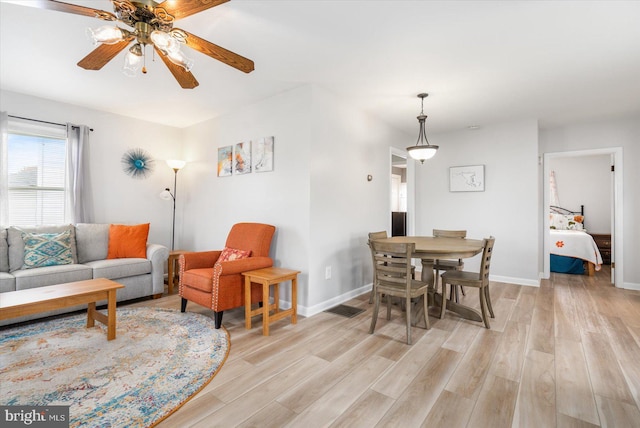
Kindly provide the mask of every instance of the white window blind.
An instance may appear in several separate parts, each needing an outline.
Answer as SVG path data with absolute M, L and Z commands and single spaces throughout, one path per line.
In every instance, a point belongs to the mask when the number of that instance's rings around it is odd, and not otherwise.
M 64 127 L 52 125 L 29 123 L 25 121 L 10 121 L 7 143 L 9 224 L 19 226 L 50 224 L 59 224 L 64 222 L 65 216 L 65 170 L 66 148 L 66 131 Z

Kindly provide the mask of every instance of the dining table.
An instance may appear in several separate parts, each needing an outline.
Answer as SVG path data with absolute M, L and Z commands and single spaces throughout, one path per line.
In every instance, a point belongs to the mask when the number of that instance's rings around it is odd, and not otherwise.
M 433 266 L 435 260 L 452 259 L 459 259 L 470 258 L 482 252 L 483 250 L 484 241 L 475 239 L 423 236 L 395 236 L 382 239 L 378 241 L 393 243 L 414 243 L 415 247 L 413 257 L 421 260 L 422 267 L 421 276 L 421 280 L 427 283 L 432 291 L 433 300 L 428 303 L 439 307 L 443 299 L 445 300 L 447 309 L 455 313 L 464 318 L 475 321 L 482 321 L 482 316 L 478 310 L 448 299 L 437 292 Z

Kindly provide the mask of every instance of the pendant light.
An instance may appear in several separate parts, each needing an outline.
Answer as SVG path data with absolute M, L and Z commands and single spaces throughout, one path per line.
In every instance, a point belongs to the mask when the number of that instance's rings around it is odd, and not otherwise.
M 424 161 L 433 157 L 440 146 L 429 144 L 426 134 L 425 127 L 425 121 L 427 117 L 424 113 L 424 99 L 429 95 L 426 93 L 422 93 L 417 95 L 421 100 L 422 105 L 420 114 L 417 118 L 420 126 L 418 139 L 416 145 L 408 147 L 406 150 L 413 159 L 420 160 L 423 164 Z

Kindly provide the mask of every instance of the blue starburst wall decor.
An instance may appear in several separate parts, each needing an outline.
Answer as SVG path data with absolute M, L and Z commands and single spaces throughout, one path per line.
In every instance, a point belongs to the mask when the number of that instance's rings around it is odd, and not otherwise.
M 133 148 L 124 153 L 121 159 L 122 167 L 124 172 L 132 177 L 132 178 L 141 179 L 147 178 L 153 171 L 155 162 L 149 153 L 140 148 Z

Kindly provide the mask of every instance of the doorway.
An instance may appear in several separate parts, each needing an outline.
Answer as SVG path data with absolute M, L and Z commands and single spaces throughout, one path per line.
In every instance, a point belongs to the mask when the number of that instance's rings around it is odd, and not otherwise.
M 391 159 L 391 236 L 407 236 L 406 226 L 407 204 L 407 187 L 406 176 L 407 160 L 399 156 L 392 154 Z
M 414 209 L 415 211 L 414 190 L 414 170 L 412 162 L 407 162 L 407 155 L 405 151 L 391 147 L 390 156 L 390 192 L 390 208 L 389 229 L 391 232 L 391 236 L 404 236 L 414 234 L 415 226 Z
M 607 148 L 601 149 L 576 151 L 568 152 L 548 153 L 544 154 L 544 180 L 543 226 L 544 230 L 543 237 L 543 261 L 544 267 L 543 278 L 550 278 L 550 253 L 549 248 L 550 236 L 548 215 L 551 197 L 551 187 L 549 178 L 555 161 L 567 159 L 577 159 L 602 155 L 609 158 L 611 167 L 610 176 L 610 192 L 606 192 L 608 200 L 604 200 L 599 203 L 610 208 L 611 254 L 611 282 L 617 287 L 622 287 L 623 281 L 623 226 L 622 219 L 623 195 L 622 190 L 623 186 L 622 173 L 622 148 Z M 589 229 L 589 208 L 588 204 L 585 208 L 585 220 L 587 229 Z

